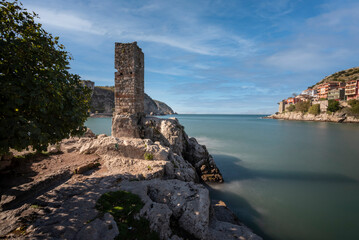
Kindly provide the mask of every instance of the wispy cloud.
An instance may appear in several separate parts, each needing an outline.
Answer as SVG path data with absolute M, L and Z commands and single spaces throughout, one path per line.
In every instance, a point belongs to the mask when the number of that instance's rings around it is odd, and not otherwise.
M 244 113 L 260 111 L 271 112 L 276 111 L 278 101 L 294 92 L 298 92 L 333 72 L 358 65 L 359 17 L 359 4 L 354 0 L 345 0 L 344 4 L 335 0 L 321 1 L 299 0 L 271 0 L 251 1 L 221 0 L 215 1 L 199 0 L 193 1 L 187 0 L 175 1 L 159 0 L 137 1 L 115 0 L 81 0 L 77 1 L 67 0 L 58 1 L 26 0 L 23 4 L 40 15 L 40 21 L 48 31 L 59 35 L 75 58 L 72 64 L 73 71 L 78 73 L 85 79 L 95 80 L 98 85 L 113 85 L 113 43 L 137 41 L 145 53 L 146 69 L 146 91 L 152 96 L 168 103 L 179 112 L 201 112 Z
M 47 8 L 32 6 L 31 9 L 36 9 L 36 13 L 40 16 L 40 22 L 44 25 L 63 29 L 71 31 L 101 35 L 105 34 L 104 30 L 94 25 L 91 20 L 80 17 L 81 14 L 77 12 L 61 11 L 55 11 L 51 9 Z

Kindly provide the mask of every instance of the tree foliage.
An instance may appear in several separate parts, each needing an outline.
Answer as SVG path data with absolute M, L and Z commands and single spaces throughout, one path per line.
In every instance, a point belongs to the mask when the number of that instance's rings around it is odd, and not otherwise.
M 85 129 L 83 124 L 88 115 L 90 90 L 83 86 L 79 76 L 68 72 L 70 56 L 64 49 L 63 45 L 58 42 L 58 37 L 54 37 L 43 29 L 40 24 L 35 22 L 36 14 L 27 12 L 18 1 L 10 2 L 2 0 L 0 4 L 0 35 L 0 110 L 0 154 L 8 152 L 10 148 L 21 150 L 30 146 L 38 150 L 46 148 L 49 143 L 55 143 L 68 136 L 82 133 Z
M 310 101 L 302 101 L 295 104 L 295 110 L 298 111 L 303 112 L 303 113 L 308 111 L 308 110 L 310 106 Z
M 292 105 L 288 105 L 290 106 L 286 109 L 290 112 L 291 112 L 295 110 L 295 105 L 293 104 Z
M 331 112 L 335 112 L 339 110 L 340 109 L 340 105 L 338 101 L 334 100 L 330 99 L 332 100 L 328 100 L 328 106 L 327 110 Z
M 315 115 L 321 114 L 320 113 L 320 104 L 315 104 L 313 105 L 309 108 L 308 113 Z
M 351 115 L 353 115 L 357 117 L 359 117 L 359 100 L 356 100 L 352 99 L 354 100 L 349 100 L 348 103 L 351 107 L 350 110 Z

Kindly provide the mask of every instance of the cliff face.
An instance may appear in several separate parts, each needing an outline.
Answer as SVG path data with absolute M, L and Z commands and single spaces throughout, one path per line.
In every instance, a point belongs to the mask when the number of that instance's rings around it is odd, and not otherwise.
M 94 87 L 94 89 L 91 100 L 91 112 L 95 113 L 96 111 L 99 113 L 105 113 L 112 114 L 113 110 L 115 106 L 114 101 L 114 93 L 113 88 Z
M 99 113 L 107 114 L 111 115 L 115 106 L 114 101 L 114 87 L 94 87 L 91 102 L 91 112 L 94 113 L 97 111 Z M 173 110 L 169 106 L 162 102 L 153 99 L 146 94 L 145 93 L 144 102 L 144 109 L 146 115 L 168 115 L 175 114 Z
M 144 101 L 144 105 L 145 113 L 148 115 L 170 115 L 175 114 L 173 110 L 166 104 L 160 101 L 154 100 L 146 94 L 145 93 Z

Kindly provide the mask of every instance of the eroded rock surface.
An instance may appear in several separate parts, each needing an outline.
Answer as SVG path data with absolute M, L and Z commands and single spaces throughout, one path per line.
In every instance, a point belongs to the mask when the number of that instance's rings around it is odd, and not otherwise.
M 219 215 L 211 203 L 208 191 L 203 185 L 198 184 L 198 168 L 214 163 L 206 148 L 187 136 L 175 118 L 168 121 L 159 121 L 154 125 L 152 139 L 128 138 L 115 138 L 104 135 L 94 136 L 90 131 L 87 137 L 67 139 L 61 142 L 59 153 L 48 158 L 55 156 L 59 164 L 63 161 L 61 156 L 73 156 L 72 162 L 61 168 L 67 175 L 65 179 L 60 176 L 56 183 L 56 177 L 45 175 L 35 177 L 33 183 L 26 183 L 9 190 L 8 199 L 4 203 L 13 201 L 11 197 L 19 193 L 25 194 L 34 191 L 22 202 L 16 202 L 17 206 L 5 204 L 6 208 L 0 214 L 0 237 L 6 238 L 29 239 L 113 239 L 118 233 L 118 228 L 112 216 L 108 214 L 100 214 L 96 209 L 96 202 L 102 194 L 111 191 L 125 190 L 139 195 L 145 205 L 141 210 L 139 215 L 149 220 L 151 229 L 159 233 L 161 239 L 170 239 L 174 240 L 187 239 L 262 239 L 239 222 L 233 221 L 233 215 L 227 218 L 223 217 L 223 211 Z M 77 159 L 81 159 L 81 164 L 76 163 Z M 202 180 L 204 173 L 202 168 L 201 174 Z M 48 186 L 47 190 L 40 186 Z M 37 192 L 37 187 L 43 190 Z
M 185 132 L 183 127 L 176 118 L 163 119 L 152 117 L 146 117 L 144 120 L 144 138 L 152 139 L 154 141 L 158 141 L 165 146 L 170 147 L 173 152 L 181 156 L 195 168 L 197 173 L 204 182 L 223 182 L 223 178 L 211 155 L 208 152 L 205 146 L 198 143 L 195 138 L 189 138 Z
M 166 181 L 155 179 L 154 180 L 135 182 L 128 182 L 121 184 L 121 189 L 134 193 L 140 196 L 145 205 L 139 214 L 148 219 L 151 223 L 151 228 L 160 233 L 161 239 L 206 239 L 210 240 L 219 239 L 246 239 L 257 240 L 261 239 L 249 229 L 241 224 L 229 221 L 227 222 L 225 218 L 216 217 L 216 214 L 210 215 L 211 205 L 208 190 L 202 185 L 191 182 L 186 182 L 175 180 L 168 180 Z
M 359 123 L 359 119 L 352 116 L 347 116 L 346 114 L 338 112 L 334 113 L 323 113 L 316 115 L 311 114 L 307 113 L 295 112 L 283 112 L 285 113 L 280 113 L 271 115 L 265 118 L 278 119 L 290 120 L 311 121 L 331 122 L 346 123 Z

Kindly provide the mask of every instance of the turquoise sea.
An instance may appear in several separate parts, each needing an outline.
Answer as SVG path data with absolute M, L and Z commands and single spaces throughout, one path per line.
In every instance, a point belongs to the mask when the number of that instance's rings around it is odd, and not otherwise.
M 288 121 L 268 119 L 262 119 L 263 115 L 176 115 L 189 136 L 196 137 L 201 144 L 205 144 L 215 160 L 225 179 L 225 184 L 210 185 L 210 189 L 212 198 L 223 200 L 237 215 L 244 223 L 265 239 L 286 240 L 310 240 L 359 239 L 359 124 L 346 124 L 313 122 Z M 104 133 L 110 135 L 111 118 L 92 118 L 85 123 L 97 134 Z

